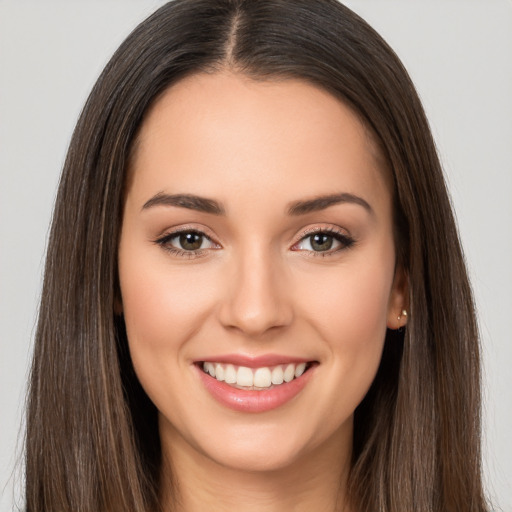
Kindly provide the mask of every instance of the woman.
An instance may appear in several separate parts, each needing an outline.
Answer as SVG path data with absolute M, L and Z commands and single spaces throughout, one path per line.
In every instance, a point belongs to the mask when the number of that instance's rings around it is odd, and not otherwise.
M 55 208 L 34 357 L 27 426 L 27 510 L 272 510 L 417 511 L 486 510 L 480 479 L 478 340 L 471 295 L 442 173 L 421 104 L 401 63 L 381 38 L 351 11 L 334 1 L 179 0 L 165 5 L 131 34 L 116 53 L 93 89 L 73 136 Z

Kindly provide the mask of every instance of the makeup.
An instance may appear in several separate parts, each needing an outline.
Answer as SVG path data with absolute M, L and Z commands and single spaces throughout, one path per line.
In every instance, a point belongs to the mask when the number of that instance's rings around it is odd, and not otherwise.
M 396 326 L 397 313 L 405 302 L 397 273 L 393 232 L 393 201 L 385 173 L 369 147 L 368 136 L 358 117 L 338 99 L 314 86 L 295 80 L 262 83 L 232 74 L 215 73 L 192 76 L 179 82 L 163 94 L 144 120 L 125 202 L 119 249 L 119 281 L 130 356 L 139 382 L 157 410 L 159 435 L 171 460 L 180 452 L 204 467 L 245 472 L 280 470 L 297 462 L 298 453 L 313 459 L 323 452 L 351 451 L 353 414 L 373 382 L 380 363 L 388 322 Z
M 279 364 L 270 366 L 240 366 L 225 362 L 215 362 L 209 361 L 194 365 L 202 383 L 211 396 L 221 404 L 233 410 L 249 413 L 262 413 L 282 406 L 294 399 L 304 388 L 313 376 L 317 364 L 304 362 Z

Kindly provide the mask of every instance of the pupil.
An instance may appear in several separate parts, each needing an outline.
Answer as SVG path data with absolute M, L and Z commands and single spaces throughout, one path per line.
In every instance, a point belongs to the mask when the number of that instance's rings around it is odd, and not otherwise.
M 312 248 L 316 251 L 324 251 L 328 250 L 332 247 L 333 241 L 333 237 L 329 235 L 319 233 L 321 234 L 315 234 L 312 238 L 311 244 Z
M 202 244 L 203 239 L 202 235 L 194 233 L 181 234 L 179 239 L 181 247 L 186 250 L 196 250 L 200 248 Z

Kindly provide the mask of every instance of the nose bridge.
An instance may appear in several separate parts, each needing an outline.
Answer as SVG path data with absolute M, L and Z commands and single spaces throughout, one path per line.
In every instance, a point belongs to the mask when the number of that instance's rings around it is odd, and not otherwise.
M 286 275 L 281 266 L 280 258 L 267 245 L 255 242 L 238 251 L 234 257 L 235 261 L 233 266 L 234 270 L 230 278 L 232 282 L 227 286 L 228 295 L 222 306 L 221 321 L 227 327 L 236 328 L 248 335 L 255 336 L 261 334 L 272 328 L 285 326 L 291 321 L 292 309 L 286 290 Z

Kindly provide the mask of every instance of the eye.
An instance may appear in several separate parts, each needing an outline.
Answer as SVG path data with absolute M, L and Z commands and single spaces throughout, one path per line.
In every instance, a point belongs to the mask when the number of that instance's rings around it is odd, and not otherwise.
M 175 236 L 170 239 L 169 243 L 178 245 L 180 249 L 191 251 L 195 251 L 200 249 L 205 248 L 204 245 L 208 245 L 208 239 L 203 235 L 196 232 L 185 232 Z
M 300 251 L 308 251 L 316 253 L 334 253 L 349 247 L 353 245 L 354 241 L 352 238 L 340 232 L 328 230 L 318 230 L 313 233 L 303 237 L 298 243 L 294 245 L 292 249 Z
M 203 250 L 219 248 L 210 238 L 200 231 L 192 230 L 187 230 L 171 233 L 166 235 L 157 240 L 156 243 L 165 249 L 173 253 L 180 255 L 192 255 L 201 253 Z

